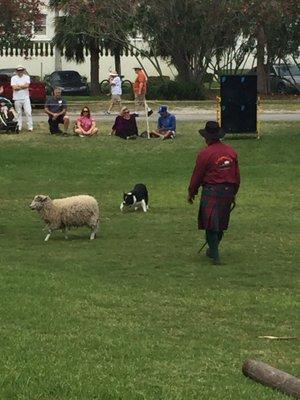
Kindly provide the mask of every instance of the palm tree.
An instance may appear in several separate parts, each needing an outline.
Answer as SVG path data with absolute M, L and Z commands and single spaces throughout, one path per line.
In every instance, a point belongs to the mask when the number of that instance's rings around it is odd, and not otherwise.
M 122 49 L 121 43 L 117 38 L 123 35 L 123 41 L 126 42 L 126 32 L 122 26 L 122 30 L 116 31 L 122 24 L 122 15 L 116 15 L 115 9 L 112 13 L 112 8 L 111 1 L 94 2 L 78 0 L 50 0 L 50 7 L 55 10 L 61 10 L 63 15 L 57 17 L 55 21 L 55 35 L 52 42 L 64 53 L 67 60 L 74 60 L 79 63 L 84 62 L 89 53 L 90 59 L 91 94 L 95 95 L 99 94 L 99 70 L 100 48 L 104 46 L 114 52 L 116 63 L 116 68 L 120 73 L 120 53 Z

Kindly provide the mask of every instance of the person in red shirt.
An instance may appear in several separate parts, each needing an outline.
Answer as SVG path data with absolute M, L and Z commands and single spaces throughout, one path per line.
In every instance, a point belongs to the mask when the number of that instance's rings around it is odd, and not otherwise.
M 152 109 L 148 107 L 145 96 L 146 96 L 147 88 L 147 82 L 148 80 L 146 74 L 141 67 L 135 67 L 134 70 L 136 74 L 136 78 L 133 87 L 135 99 L 135 106 L 136 110 L 135 110 L 137 115 L 140 110 L 147 110 L 147 115 L 149 116 L 153 114 L 153 110 Z
M 187 199 L 190 204 L 193 204 L 194 199 L 198 192 L 200 186 L 202 186 L 202 191 L 198 216 L 198 228 L 206 231 L 206 240 L 209 248 L 205 254 L 211 258 L 214 265 L 221 264 L 218 247 L 223 235 L 223 231 L 228 228 L 231 208 L 231 204 L 235 204 L 235 196 L 239 189 L 240 179 L 238 160 L 237 154 L 232 147 L 221 142 L 220 139 L 226 134 L 216 121 L 208 121 L 204 129 L 198 131 L 205 139 L 207 147 L 200 151 L 197 156 L 196 162 L 189 186 Z

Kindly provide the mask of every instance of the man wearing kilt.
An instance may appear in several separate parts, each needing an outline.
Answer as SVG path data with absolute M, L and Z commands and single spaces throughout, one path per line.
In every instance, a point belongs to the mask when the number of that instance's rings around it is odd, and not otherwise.
M 200 186 L 202 186 L 202 191 L 198 216 L 198 228 L 206 231 L 206 240 L 209 248 L 205 254 L 212 259 L 213 265 L 221 265 L 218 247 L 223 235 L 223 231 L 228 228 L 231 206 L 235 204 L 235 196 L 238 191 L 240 183 L 240 176 L 237 155 L 232 147 L 221 142 L 220 139 L 224 137 L 225 133 L 216 121 L 208 121 L 204 129 L 198 131 L 206 140 L 207 147 L 200 151 L 198 154 L 188 190 L 188 202 L 192 204 Z

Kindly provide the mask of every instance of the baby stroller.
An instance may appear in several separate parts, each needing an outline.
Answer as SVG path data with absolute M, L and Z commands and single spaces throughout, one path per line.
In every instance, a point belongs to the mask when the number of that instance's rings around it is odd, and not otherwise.
M 13 106 L 11 102 L 6 98 L 2 97 L 0 97 L 0 133 L 14 133 L 18 134 L 19 132 L 18 122 L 17 122 L 13 120 L 16 114 L 13 108 Z

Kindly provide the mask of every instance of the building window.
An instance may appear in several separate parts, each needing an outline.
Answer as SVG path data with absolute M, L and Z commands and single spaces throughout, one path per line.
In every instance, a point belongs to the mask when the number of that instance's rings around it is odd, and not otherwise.
M 34 34 L 37 35 L 46 35 L 46 19 L 47 15 L 45 14 L 41 14 L 38 26 L 35 26 L 34 29 Z

